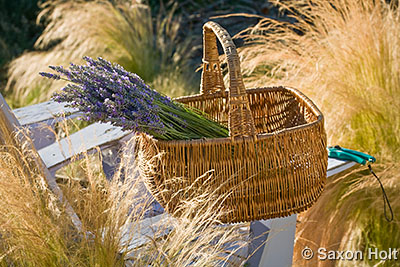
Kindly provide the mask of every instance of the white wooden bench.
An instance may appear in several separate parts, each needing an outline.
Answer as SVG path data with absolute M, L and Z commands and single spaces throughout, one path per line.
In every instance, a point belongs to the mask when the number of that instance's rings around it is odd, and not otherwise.
M 0 93 L 0 110 L 6 113 L 10 121 L 17 127 L 24 126 L 29 128 L 36 148 L 41 158 L 41 162 L 48 171 L 47 177 L 50 186 L 63 202 L 63 196 L 55 181 L 54 176 L 56 170 L 69 163 L 72 158 L 86 151 L 94 151 L 99 147 L 103 153 L 103 160 L 110 169 L 108 176 L 112 175 L 114 166 L 118 161 L 118 149 L 123 141 L 129 138 L 131 133 L 109 124 L 99 123 L 92 124 L 71 135 L 68 139 L 64 139 L 57 143 L 53 132 L 49 129 L 53 127 L 56 122 L 69 118 L 77 117 L 81 114 L 76 110 L 68 108 L 61 104 L 51 101 L 17 109 L 10 111 L 4 99 Z M 297 214 L 288 217 L 252 222 L 249 229 L 249 234 L 254 237 L 260 236 L 249 245 L 242 254 L 249 255 L 253 254 L 248 262 L 248 266 L 291 266 L 292 263 Z M 131 247 L 141 246 L 148 241 L 147 234 L 153 226 L 155 222 L 159 223 L 169 216 L 164 214 L 144 220 L 141 232 L 136 235 Z M 329 159 L 327 176 L 329 177 L 352 167 L 356 163 Z M 78 218 L 68 204 L 72 219 L 78 228 L 80 223 Z M 58 113 L 67 113 L 67 117 L 57 117 Z

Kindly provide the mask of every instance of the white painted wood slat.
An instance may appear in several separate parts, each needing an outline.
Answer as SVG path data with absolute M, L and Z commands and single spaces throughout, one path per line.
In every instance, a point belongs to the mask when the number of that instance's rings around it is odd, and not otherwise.
M 45 102 L 25 107 L 14 109 L 13 112 L 21 125 L 27 125 L 36 124 L 41 122 L 45 122 L 49 120 L 54 120 L 58 114 L 66 113 L 68 112 L 76 116 L 78 115 L 78 109 L 68 108 L 63 104 L 52 101 L 47 101 L 49 102 Z
M 86 151 L 90 152 L 97 148 L 105 148 L 111 146 L 130 133 L 129 131 L 122 131 L 122 128 L 114 126 L 108 123 L 94 123 L 69 136 L 69 138 L 65 138 L 39 150 L 39 154 L 43 160 L 48 169 L 52 170 L 57 169 L 67 163 L 72 157 L 77 156 Z

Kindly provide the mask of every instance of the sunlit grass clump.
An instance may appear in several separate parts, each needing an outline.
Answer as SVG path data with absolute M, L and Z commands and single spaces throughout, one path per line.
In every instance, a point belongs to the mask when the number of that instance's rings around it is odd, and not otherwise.
M 306 212 L 299 215 L 296 230 L 296 240 L 294 249 L 293 266 L 315 266 L 330 263 L 328 260 L 322 261 L 315 257 L 311 260 L 305 260 L 301 255 L 301 251 L 307 246 L 316 252 L 321 247 L 331 250 L 340 251 L 361 251 L 365 257 L 361 260 L 353 261 L 335 261 L 336 266 L 396 266 L 396 260 L 383 261 L 373 258 L 368 260 L 368 251 L 377 249 L 383 251 L 399 247 L 399 235 L 400 223 L 398 216 L 400 209 L 400 200 L 398 196 L 399 175 L 395 175 L 399 165 L 378 164 L 373 167 L 383 181 L 394 212 L 394 220 L 389 223 L 385 218 L 382 193 L 375 178 L 370 175 L 368 170 L 364 168 L 357 168 L 345 174 L 341 173 L 329 178 L 323 193 L 318 201 Z M 386 207 L 387 217 L 391 217 L 388 207 Z
M 400 158 L 400 117 L 398 113 L 400 106 L 400 73 L 400 10 L 382 1 L 362 0 L 330 1 L 275 1 L 287 15 L 292 18 L 293 23 L 264 19 L 248 31 L 242 32 L 250 44 L 241 51 L 243 69 L 247 77 L 247 82 L 252 85 L 283 84 L 294 86 L 309 95 L 322 110 L 326 118 L 326 127 L 331 144 L 340 144 L 371 153 L 389 160 L 396 160 Z
M 60 65 L 67 66 L 72 62 L 78 64 L 83 63 L 82 56 L 97 57 L 101 56 L 121 65 L 130 72 L 136 73 L 154 88 L 172 97 L 184 95 L 195 90 L 194 81 L 195 81 L 194 70 L 190 68 L 189 61 L 193 47 L 190 38 L 182 40 L 179 36 L 179 31 L 181 26 L 179 17 L 173 16 L 174 9 L 169 12 L 161 11 L 157 17 L 153 19 L 149 6 L 127 0 L 119 1 L 91 1 L 87 2 L 71 1 L 48 1 L 38 17 L 38 21 L 46 22 L 46 27 L 34 46 L 35 51 L 25 53 L 10 63 L 6 89 L 8 102 L 14 106 L 23 106 L 49 100 L 52 93 L 63 86 L 58 83 L 43 80 L 38 74 L 50 65 Z
M 100 170 L 93 167 L 101 165 L 93 163 L 93 157 L 85 155 L 79 165 L 84 174 L 84 185 L 74 177 L 64 177 L 63 192 L 81 221 L 81 229 L 77 229 L 56 196 L 49 190 L 44 174 L 38 167 L 36 159 L 38 155 L 25 144 L 18 142 L 0 112 L 0 266 L 127 266 L 214 266 L 221 264 L 238 266 L 246 259 L 235 256 L 247 243 L 247 239 L 239 229 L 242 225 L 235 225 L 223 227 L 218 226 L 222 212 L 218 208 L 221 200 L 216 193 L 206 189 L 201 193 L 187 191 L 192 196 L 190 201 L 181 202 L 179 214 L 165 215 L 161 221 L 155 224 L 146 232 L 142 234 L 145 217 L 151 213 L 151 204 L 154 200 L 146 191 L 142 180 L 139 176 L 134 157 L 134 138 L 126 144 L 120 166 L 112 181 L 108 181 Z
M 305 261 L 299 252 L 306 246 L 316 249 L 323 247 L 336 250 L 358 250 L 365 251 L 369 248 L 384 250 L 400 246 L 398 213 L 400 209 L 398 187 L 400 176 L 398 172 L 400 156 L 400 75 L 400 9 L 386 2 L 398 3 L 395 1 L 385 1 L 361 0 L 304 1 L 284 0 L 275 2 L 290 19 L 285 21 L 262 19 L 256 26 L 241 33 L 247 40 L 247 45 L 241 50 L 242 64 L 247 84 L 262 86 L 275 84 L 292 86 L 299 89 L 309 96 L 321 109 L 326 119 L 325 125 L 328 135 L 328 145 L 339 145 L 362 151 L 375 156 L 379 160 L 374 168 L 382 180 L 394 211 L 394 222 L 388 223 L 384 216 L 382 193 L 376 180 L 366 169 L 359 169 L 343 177 L 330 178 L 320 199 L 308 212 L 298 219 L 302 222 L 297 227 L 297 239 L 294 260 L 295 266 L 318 263 Z M 391 266 L 396 262 L 382 262 L 365 260 L 356 264 Z M 348 262 L 339 262 L 338 266 L 347 266 Z M 386 207 L 387 215 L 390 219 L 390 210 Z

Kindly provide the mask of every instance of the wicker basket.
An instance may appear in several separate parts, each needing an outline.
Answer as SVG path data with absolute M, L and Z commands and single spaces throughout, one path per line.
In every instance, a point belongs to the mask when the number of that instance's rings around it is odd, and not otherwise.
M 326 179 L 327 163 L 326 137 L 323 116 L 316 106 L 304 95 L 296 89 L 281 87 L 272 87 L 245 89 L 240 70 L 240 64 L 235 46 L 227 32 L 215 22 L 208 22 L 203 26 L 204 42 L 203 71 L 200 94 L 176 98 L 181 102 L 204 111 L 220 123 L 228 125 L 230 132 L 230 138 L 167 141 L 155 140 L 147 135 L 142 135 L 140 142 L 141 150 L 146 152 L 143 159 L 149 160 L 160 152 L 165 152 L 152 169 L 142 165 L 141 172 L 145 178 L 147 186 L 159 202 L 171 213 L 175 210 L 178 203 L 185 195 L 173 194 L 194 183 L 197 178 L 210 170 L 214 170 L 214 178 L 208 182 L 211 187 L 218 188 L 218 192 L 227 196 L 223 203 L 223 208 L 229 211 L 221 221 L 226 222 L 242 222 L 286 216 L 303 211 L 312 205 L 321 194 Z M 229 77 L 229 91 L 225 91 L 219 60 L 216 38 L 220 41 L 227 58 Z M 170 179 L 173 177 L 182 177 L 182 179 Z

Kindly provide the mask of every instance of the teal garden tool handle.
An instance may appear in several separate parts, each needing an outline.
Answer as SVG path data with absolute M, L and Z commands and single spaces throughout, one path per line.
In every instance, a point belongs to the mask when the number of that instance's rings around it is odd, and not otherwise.
M 328 156 L 332 158 L 335 158 L 341 160 L 347 160 L 356 162 L 360 164 L 364 165 L 368 162 L 373 164 L 376 160 L 374 157 L 364 153 L 357 151 L 340 147 L 341 146 L 336 146 L 334 147 L 329 147 L 328 150 Z

